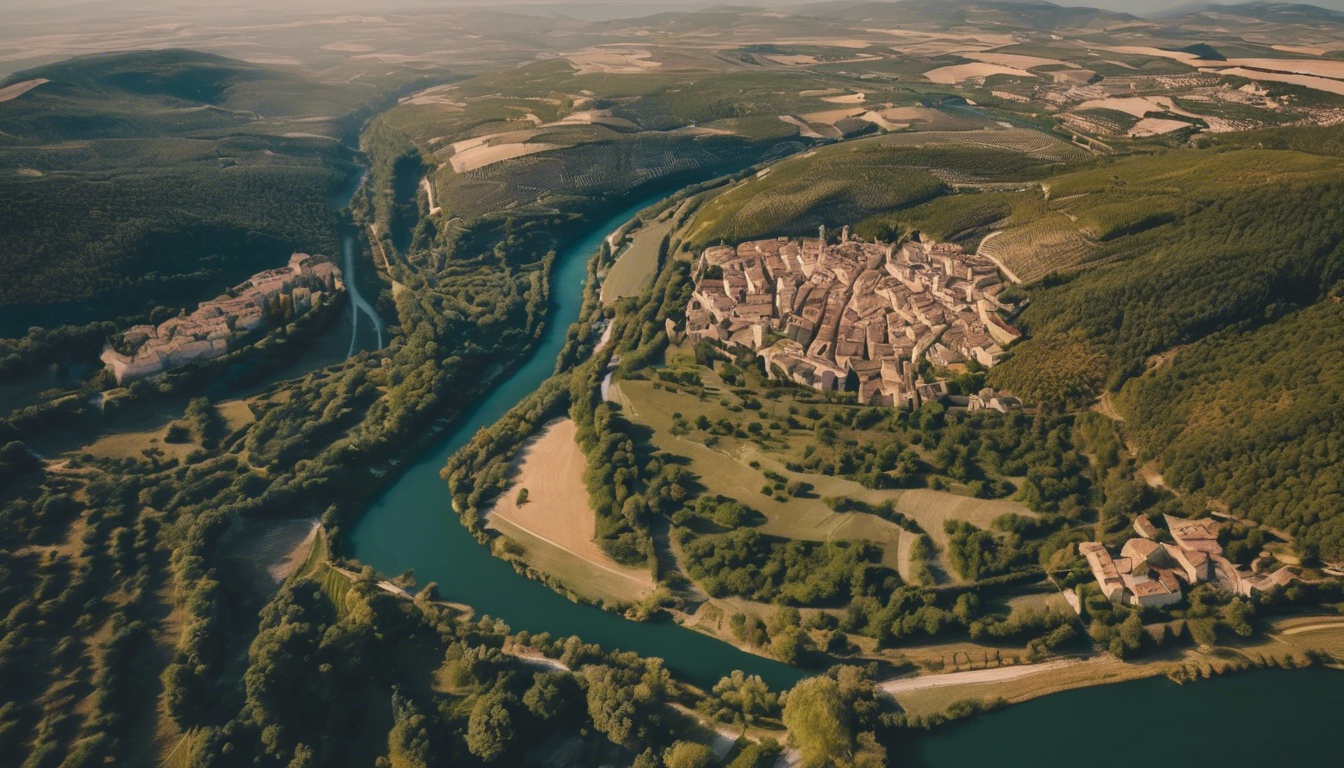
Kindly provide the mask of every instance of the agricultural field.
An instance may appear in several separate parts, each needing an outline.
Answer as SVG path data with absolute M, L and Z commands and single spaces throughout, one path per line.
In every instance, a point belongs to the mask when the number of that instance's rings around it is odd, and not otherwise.
M 665 239 L 669 237 L 674 228 L 673 211 L 669 211 L 663 218 L 643 224 L 633 235 L 627 247 L 619 254 L 603 280 L 600 298 L 604 304 L 610 304 L 619 298 L 639 295 L 651 284 L 657 273 Z
M 717 241 L 736 242 L 770 235 L 811 233 L 818 225 L 857 222 L 879 214 L 890 219 L 892 211 L 916 207 L 948 193 L 952 188 L 1002 185 L 1022 187 L 1050 172 L 1057 165 L 1084 155 L 1083 151 L 1045 134 L 1028 129 L 895 133 L 817 149 L 772 166 L 768 172 L 741 184 L 700 209 L 685 239 L 698 246 Z
M 584 481 L 587 461 L 575 441 L 575 422 L 566 418 L 548 424 L 521 452 L 513 482 L 487 514 L 487 524 L 524 550 L 521 556 L 534 568 L 585 599 L 615 605 L 636 603 L 654 587 L 649 572 L 621 566 L 595 543 L 596 518 L 588 503 Z
M 995 260 L 1018 282 L 1032 283 L 1051 273 L 1063 273 L 1083 265 L 1094 250 L 1093 244 L 1068 215 L 1052 212 L 1026 224 L 991 234 L 980 242 L 978 252 Z

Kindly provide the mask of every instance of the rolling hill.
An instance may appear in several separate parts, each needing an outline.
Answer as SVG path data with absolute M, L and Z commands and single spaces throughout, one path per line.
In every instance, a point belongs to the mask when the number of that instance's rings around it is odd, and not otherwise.
M 31 326 L 87 322 L 119 315 L 139 315 L 156 305 L 188 304 L 296 250 L 330 251 L 335 245 L 335 220 L 327 202 L 351 171 L 350 154 L 339 141 L 346 119 L 367 99 L 287 73 L 224 57 L 183 50 L 159 50 L 81 57 L 11 75 L 0 86 L 16 96 L 0 102 L 0 212 L 8 224 L 0 234 L 0 265 L 8 278 L 0 290 L 0 336 L 18 335 Z

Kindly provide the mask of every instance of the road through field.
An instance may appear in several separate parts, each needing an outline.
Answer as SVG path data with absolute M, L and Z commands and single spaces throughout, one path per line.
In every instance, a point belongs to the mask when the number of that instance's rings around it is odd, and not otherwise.
M 898 678 L 880 682 L 877 687 L 884 692 L 890 695 L 942 687 L 1007 681 L 1039 673 L 1047 672 L 1077 665 L 1104 661 L 1106 657 L 1098 657 L 1093 659 L 1068 658 L 1037 664 L 1018 665 L 923 676 Z

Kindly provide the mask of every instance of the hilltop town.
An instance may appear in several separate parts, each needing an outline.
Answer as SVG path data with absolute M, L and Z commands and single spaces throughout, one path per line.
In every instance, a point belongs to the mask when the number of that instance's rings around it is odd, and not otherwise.
M 172 318 L 158 325 L 136 325 L 124 332 L 119 343 L 105 347 L 101 358 L 120 386 L 192 362 L 216 358 L 238 348 L 251 333 L 304 314 L 344 288 L 341 270 L 323 257 L 295 252 L 286 267 L 260 272 L 222 296 L 203 303 L 192 313 Z
M 695 267 L 698 280 L 687 310 L 686 333 L 693 343 L 706 339 L 759 351 L 771 376 L 821 390 L 848 389 L 857 392 L 861 403 L 902 407 L 941 399 L 949 393 L 944 381 L 923 382 L 917 374 L 924 359 L 939 368 L 972 361 L 989 369 L 1002 360 L 1004 348 L 1022 335 L 997 314 L 1016 308 L 1001 296 L 1006 287 L 993 261 L 966 253 L 959 245 L 911 241 L 900 246 L 852 238 L 846 225 L 837 244 L 828 243 L 824 225 L 816 238 L 779 238 L 708 247 Z M 968 399 L 967 407 L 1005 410 L 1016 402 L 987 390 Z
M 1266 554 L 1257 558 L 1249 571 L 1238 567 L 1226 558 L 1218 541 L 1219 523 L 1210 519 L 1187 520 L 1164 515 L 1164 521 L 1174 543 L 1159 542 L 1161 534 L 1146 515 L 1138 515 L 1133 526 L 1138 536 L 1126 541 L 1117 559 L 1099 542 L 1085 542 L 1079 545 L 1079 553 L 1084 556 L 1103 594 L 1111 601 L 1141 607 L 1160 607 L 1181 601 L 1183 587 L 1192 588 L 1200 583 L 1213 583 L 1230 593 L 1247 597 L 1275 590 L 1297 578 L 1286 566 L 1270 572 L 1274 559 Z

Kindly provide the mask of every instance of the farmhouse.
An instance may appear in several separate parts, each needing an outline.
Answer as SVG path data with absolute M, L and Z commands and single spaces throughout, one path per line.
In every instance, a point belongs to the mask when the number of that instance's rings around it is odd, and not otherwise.
M 1272 573 L 1247 571 L 1236 566 L 1222 555 L 1222 548 L 1217 539 L 1219 524 L 1211 519 L 1188 520 L 1164 515 L 1164 521 L 1176 544 L 1165 544 L 1154 541 L 1159 532 L 1149 519 L 1141 514 L 1133 526 L 1140 535 L 1125 542 L 1117 559 L 1099 542 L 1086 542 L 1079 545 L 1079 552 L 1085 559 L 1103 593 L 1112 601 L 1143 607 L 1158 607 L 1178 602 L 1182 596 L 1182 583 L 1188 588 L 1206 582 L 1213 583 L 1230 592 L 1247 597 L 1282 587 L 1296 578 L 1286 567 Z
M 901 407 L 944 397 L 948 390 L 943 382 L 917 382 L 916 374 L 924 358 L 939 368 L 971 361 L 990 368 L 1003 358 L 1004 348 L 1022 335 L 997 315 L 1000 309 L 1012 309 L 998 298 L 1005 285 L 993 261 L 967 254 L 959 245 L 911 242 L 899 246 L 853 238 L 845 226 L 837 244 L 829 243 L 823 226 L 817 238 L 779 238 L 706 248 L 696 266 L 697 282 L 687 309 L 686 335 L 694 344 L 706 339 L 759 351 L 771 376 L 824 390 L 842 388 L 857 392 L 862 403 Z M 1014 399 L 988 392 L 972 397 L 974 407 L 1003 410 L 1019 405 Z
M 134 326 L 123 333 L 119 344 L 107 346 L 100 357 L 119 385 L 158 374 L 187 363 L 219 357 L 234 349 L 247 334 L 266 327 L 276 318 L 297 317 L 321 303 L 325 297 L 344 289 L 340 269 L 323 257 L 294 253 L 286 267 L 258 273 L 228 293 L 203 303 L 193 313 L 170 319 L 157 326 L 147 325 Z

